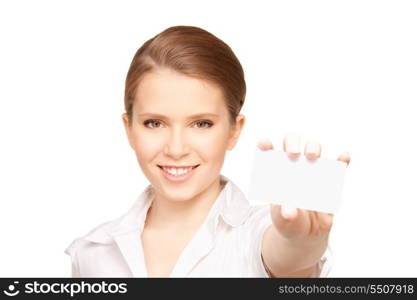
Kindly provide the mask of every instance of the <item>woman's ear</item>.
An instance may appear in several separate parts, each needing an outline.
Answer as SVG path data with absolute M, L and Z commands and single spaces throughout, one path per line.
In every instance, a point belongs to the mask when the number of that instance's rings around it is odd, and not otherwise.
M 122 118 L 125 130 L 130 146 L 133 148 L 132 134 L 131 132 L 132 128 L 129 126 L 129 122 L 128 117 L 126 113 L 123 113 L 122 116 Z
M 241 132 L 245 124 L 245 116 L 242 114 L 240 114 L 236 117 L 235 126 L 231 128 L 230 138 L 229 139 L 228 143 L 227 150 L 232 150 L 235 146 L 237 142 Z

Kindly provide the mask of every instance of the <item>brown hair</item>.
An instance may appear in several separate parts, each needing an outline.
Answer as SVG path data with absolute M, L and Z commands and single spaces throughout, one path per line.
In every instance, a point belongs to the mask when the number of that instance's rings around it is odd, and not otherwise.
M 174 26 L 166 29 L 144 43 L 137 51 L 131 63 L 126 77 L 124 101 L 126 113 L 131 126 L 132 122 L 132 113 L 136 90 L 141 79 L 146 73 L 158 68 L 169 68 L 182 74 L 212 82 L 221 88 L 229 114 L 229 120 L 232 126 L 235 125 L 235 120 L 241 109 L 244 103 L 246 91 L 246 84 L 244 78 L 244 71 L 239 61 L 229 46 L 217 37 L 202 28 L 191 26 Z

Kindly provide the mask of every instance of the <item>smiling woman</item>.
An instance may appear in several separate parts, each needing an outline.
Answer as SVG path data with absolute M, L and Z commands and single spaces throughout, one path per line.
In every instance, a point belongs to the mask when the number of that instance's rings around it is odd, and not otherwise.
M 152 209 L 156 208 L 160 202 L 159 198 L 174 201 L 186 201 L 193 198 L 199 193 L 201 197 L 209 192 L 218 194 L 220 190 L 219 174 L 224 160 L 225 152 L 233 148 L 242 127 L 244 119 L 242 115 L 235 118 L 234 125 L 230 125 L 230 118 L 221 89 L 216 85 L 167 68 L 156 68 L 149 72 L 143 77 L 135 91 L 135 96 L 132 109 L 132 120 L 128 119 L 128 113 L 123 115 L 126 131 L 131 146 L 144 173 L 157 191 L 155 202 L 150 212 L 150 218 L 161 218 L 153 215 Z M 212 203 L 215 199 L 207 199 L 207 205 Z M 170 209 L 169 216 L 174 211 Z M 199 201 L 200 205 L 205 201 Z
M 244 126 L 245 118 L 240 112 L 245 98 L 246 88 L 243 69 L 230 47 L 212 34 L 200 28 L 191 26 L 175 26 L 165 30 L 143 44 L 134 56 L 127 75 L 124 102 L 126 111 L 122 117 L 128 139 L 142 171 L 150 183 L 127 213 L 114 220 L 101 224 L 86 235 L 74 240 L 65 252 L 71 256 L 74 276 L 89 277 L 115 276 L 155 277 L 267 277 L 271 275 L 263 262 L 261 253 L 263 236 L 272 223 L 269 205 L 252 207 L 241 191 L 229 178 L 220 174 L 226 152 L 234 148 Z M 327 270 L 320 263 L 312 276 L 325 275 Z

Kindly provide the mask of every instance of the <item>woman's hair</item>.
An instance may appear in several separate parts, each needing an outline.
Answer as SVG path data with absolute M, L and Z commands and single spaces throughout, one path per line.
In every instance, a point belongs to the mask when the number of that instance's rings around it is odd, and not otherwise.
M 199 79 L 210 81 L 220 87 L 222 91 L 229 114 L 229 121 L 233 127 L 235 124 L 235 120 L 241 109 L 244 103 L 246 91 L 246 86 L 244 78 L 244 71 L 239 61 L 229 46 L 217 37 L 205 30 L 198 27 L 190 26 L 174 26 L 166 29 L 144 43 L 137 51 L 131 63 L 126 77 L 124 101 L 126 113 L 131 126 L 132 122 L 132 113 L 136 90 L 141 80 L 145 74 L 159 68 L 168 68 L 182 74 Z

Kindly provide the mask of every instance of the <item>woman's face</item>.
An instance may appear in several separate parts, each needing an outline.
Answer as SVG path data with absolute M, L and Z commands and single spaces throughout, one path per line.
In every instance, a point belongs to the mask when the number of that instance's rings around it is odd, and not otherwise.
M 129 142 L 135 153 L 140 166 L 143 172 L 160 196 L 175 201 L 184 201 L 192 198 L 214 184 L 219 177 L 224 160 L 226 151 L 234 148 L 244 124 L 244 116 L 240 114 L 235 120 L 236 124 L 235 129 L 230 125 L 228 111 L 220 89 L 212 83 L 183 75 L 168 69 L 161 69 L 145 75 L 137 89 L 133 110 L 132 124 L 129 128 L 127 114 L 122 115 Z M 193 167 L 197 165 L 189 174 L 183 174 L 186 180 L 179 180 L 178 175 L 167 175 L 163 166 L 178 166 Z M 170 169 L 171 172 L 179 169 Z

